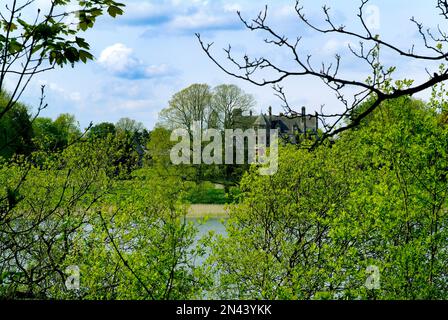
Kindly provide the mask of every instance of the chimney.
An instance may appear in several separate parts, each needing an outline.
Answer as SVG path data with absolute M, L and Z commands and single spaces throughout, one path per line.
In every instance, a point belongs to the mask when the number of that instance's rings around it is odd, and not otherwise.
M 307 129 L 306 120 L 306 110 L 305 106 L 302 106 L 302 115 L 301 115 L 303 126 L 304 134 L 306 138 Z

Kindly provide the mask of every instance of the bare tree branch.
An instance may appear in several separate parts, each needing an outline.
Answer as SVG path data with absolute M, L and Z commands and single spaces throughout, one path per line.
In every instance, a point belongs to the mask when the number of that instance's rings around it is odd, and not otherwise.
M 263 41 L 267 44 L 286 49 L 294 61 L 297 68 L 285 68 L 266 57 L 249 57 L 246 53 L 240 60 L 233 54 L 231 44 L 224 50 L 229 66 L 218 60 L 212 51 L 213 43 L 205 43 L 200 34 L 196 35 L 203 50 L 210 59 L 222 70 L 229 75 L 249 82 L 257 86 L 273 86 L 276 96 L 280 98 L 286 111 L 293 116 L 299 114 L 289 104 L 282 84 L 287 78 L 309 76 L 322 80 L 327 87 L 335 93 L 336 97 L 344 107 L 343 112 L 332 114 L 325 114 L 322 110 L 316 114 L 324 127 L 323 140 L 355 127 L 384 101 L 418 93 L 448 79 L 448 70 L 444 69 L 440 74 L 427 71 L 429 78 L 423 82 L 403 88 L 392 83 L 392 75 L 396 67 L 384 68 L 381 62 L 380 55 L 381 50 L 387 50 L 394 54 L 407 59 L 442 63 L 448 61 L 448 53 L 442 44 L 448 44 L 448 35 L 438 26 L 436 35 L 429 29 L 425 30 L 423 24 L 412 17 L 411 22 L 416 25 L 417 30 L 423 41 L 424 49 L 431 51 L 431 54 L 416 53 L 414 44 L 410 49 L 405 50 L 394 44 L 385 41 L 371 31 L 364 15 L 364 11 L 369 0 L 361 0 L 357 16 L 364 33 L 350 31 L 343 25 L 338 26 L 333 20 L 328 5 L 322 8 L 327 28 L 319 27 L 307 19 L 299 0 L 297 0 L 295 6 L 295 12 L 301 22 L 317 33 L 324 34 L 338 34 L 359 42 L 359 47 L 355 48 L 352 41 L 348 41 L 348 48 L 352 55 L 368 66 L 371 71 L 371 76 L 365 81 L 356 80 L 340 75 L 341 63 L 341 55 L 336 55 L 333 63 L 321 63 L 320 68 L 313 64 L 311 55 L 305 55 L 300 46 L 301 37 L 290 40 L 287 36 L 276 31 L 267 23 L 268 11 L 267 5 L 254 19 L 249 21 L 243 18 L 241 13 L 237 12 L 242 23 L 248 30 L 263 32 L 268 37 Z M 448 2 L 439 0 L 437 8 L 441 10 L 443 16 L 448 19 Z M 354 111 L 369 98 L 372 102 L 367 109 L 355 115 Z M 358 91 L 347 98 L 344 93 L 346 89 L 354 89 Z M 267 71 L 270 76 L 266 77 L 260 74 Z

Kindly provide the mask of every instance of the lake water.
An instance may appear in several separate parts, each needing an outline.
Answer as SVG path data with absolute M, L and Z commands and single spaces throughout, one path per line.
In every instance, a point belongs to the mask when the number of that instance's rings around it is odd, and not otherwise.
M 222 235 L 226 235 L 226 230 L 224 224 L 225 219 L 211 218 L 204 223 L 203 222 L 202 224 L 200 219 L 192 219 L 190 220 L 194 221 L 198 228 L 199 232 L 197 236 L 199 238 L 203 237 L 203 236 L 208 234 L 210 231 L 214 231 L 216 235 L 217 234 Z
M 196 242 L 203 237 L 209 234 L 210 231 L 214 231 L 215 235 L 226 235 L 227 233 L 224 224 L 225 219 L 212 218 L 208 219 L 205 223 L 200 221 L 202 220 L 200 219 L 191 218 L 187 220 L 193 221 L 196 225 L 199 231 L 196 237 Z M 199 266 L 203 264 L 203 263 L 208 257 L 209 253 L 207 253 L 206 256 L 200 257 L 195 260 L 195 265 Z M 196 244 L 195 242 L 193 248 Z

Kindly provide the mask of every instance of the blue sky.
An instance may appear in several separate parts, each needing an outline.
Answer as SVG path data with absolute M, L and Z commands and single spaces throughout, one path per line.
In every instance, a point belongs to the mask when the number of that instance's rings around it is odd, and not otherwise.
M 40 86 L 45 83 L 48 108 L 42 116 L 53 117 L 66 112 L 75 114 L 82 127 L 86 127 L 90 121 L 97 123 L 104 121 L 115 122 L 122 117 L 129 117 L 143 122 L 150 130 L 157 121 L 158 112 L 167 106 L 171 96 L 183 88 L 193 83 L 207 83 L 214 86 L 224 83 L 235 83 L 257 99 L 256 111 L 265 110 L 271 104 L 275 112 L 281 112 L 281 103 L 269 87 L 261 88 L 225 75 L 203 53 L 193 33 L 200 32 L 206 42 L 214 42 L 214 53 L 223 58 L 222 49 L 231 43 L 236 53 L 270 57 L 274 61 L 295 68 L 288 53 L 263 43 L 264 35 L 243 29 L 235 11 L 240 9 L 246 18 L 254 17 L 267 3 L 269 7 L 269 21 L 272 26 L 288 35 L 303 35 L 301 51 L 304 55 L 312 54 L 314 62 L 319 65 L 322 60 L 330 62 L 336 52 L 343 56 L 343 74 L 351 79 L 364 80 L 369 74 L 364 65 L 349 55 L 347 47 L 349 39 L 327 36 L 317 36 L 299 22 L 293 11 L 295 1 L 277 0 L 252 1 L 248 0 L 158 0 L 123 0 L 127 6 L 125 15 L 116 19 L 101 18 L 95 27 L 84 35 L 91 44 L 96 60 L 85 65 L 79 64 L 73 69 L 68 67 L 47 72 L 36 77 L 30 85 L 23 99 L 31 106 L 38 105 Z M 370 14 L 374 17 L 376 31 L 383 38 L 408 49 L 413 42 L 418 50 L 425 52 L 414 25 L 408 19 L 413 16 L 425 22 L 430 22 L 429 27 L 436 27 L 439 17 L 435 7 L 436 1 L 375 0 L 371 2 Z M 290 79 L 284 83 L 289 100 L 298 109 L 304 104 L 311 113 L 325 103 L 327 113 L 336 111 L 342 107 L 331 92 L 318 80 L 310 78 Z M 322 23 L 321 5 L 326 2 L 332 9 L 332 14 L 337 22 L 359 31 L 360 26 L 356 19 L 358 1 L 302 1 L 308 17 L 318 23 Z M 426 76 L 425 65 L 408 60 L 404 60 L 384 52 L 384 64 L 398 66 L 396 76 L 424 80 Z M 44 4 L 46 0 L 37 0 Z

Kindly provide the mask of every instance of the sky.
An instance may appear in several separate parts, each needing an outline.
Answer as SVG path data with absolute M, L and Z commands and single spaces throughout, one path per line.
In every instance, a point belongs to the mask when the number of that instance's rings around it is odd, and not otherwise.
M 265 112 L 270 105 L 276 113 L 282 112 L 281 102 L 270 87 L 259 87 L 227 75 L 216 66 L 203 52 L 195 35 L 199 32 L 205 42 L 213 42 L 212 49 L 219 61 L 225 62 L 224 48 L 231 44 L 236 56 L 241 59 L 244 55 L 269 57 L 273 61 L 292 70 L 298 70 L 290 54 L 264 42 L 266 34 L 245 30 L 236 13 L 238 9 L 247 20 L 253 18 L 268 4 L 268 23 L 276 30 L 292 38 L 303 36 L 298 50 L 303 56 L 312 55 L 312 63 L 319 67 L 322 61 L 330 64 L 337 53 L 342 56 L 341 75 L 350 79 L 364 81 L 370 73 L 364 64 L 349 53 L 347 45 L 357 46 L 358 42 L 353 39 L 331 35 L 318 35 L 299 21 L 294 11 L 295 1 L 278 0 L 122 0 L 126 5 L 125 14 L 115 19 L 104 17 L 98 20 L 94 28 L 82 35 L 91 45 L 95 60 L 85 65 L 81 64 L 41 73 L 33 79 L 22 98 L 32 108 L 38 105 L 41 85 L 46 85 L 46 101 L 49 106 L 41 115 L 54 118 L 61 113 L 72 113 L 84 129 L 89 123 L 116 122 L 123 117 L 128 117 L 142 122 L 149 130 L 158 122 L 158 113 L 167 106 L 171 97 L 180 90 L 194 83 L 206 83 L 213 87 L 224 83 L 238 85 L 247 93 L 252 94 L 257 102 L 255 112 Z M 418 20 L 425 22 L 426 27 L 436 28 L 440 18 L 435 1 L 407 0 L 378 0 L 370 2 L 366 10 L 366 16 L 373 30 L 383 39 L 396 44 L 407 51 L 414 43 L 417 52 L 427 53 L 415 27 L 409 20 L 413 15 Z M 298 109 L 305 105 L 309 114 L 322 108 L 327 113 L 339 111 L 344 107 L 335 99 L 335 94 L 319 80 L 308 77 L 295 77 L 282 83 L 290 104 Z M 335 22 L 355 31 L 363 31 L 356 15 L 360 1 L 308 0 L 302 1 L 307 17 L 320 26 L 324 26 L 324 18 L 321 8 L 324 3 L 329 5 Z M 425 66 L 438 70 L 436 66 L 401 58 L 386 51 L 382 55 L 385 66 L 397 66 L 396 78 L 405 78 L 423 81 L 427 78 Z M 46 5 L 51 0 L 37 0 L 37 5 Z M 419 97 L 428 98 L 428 92 L 423 92 Z

